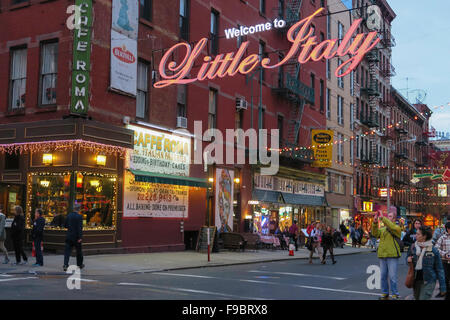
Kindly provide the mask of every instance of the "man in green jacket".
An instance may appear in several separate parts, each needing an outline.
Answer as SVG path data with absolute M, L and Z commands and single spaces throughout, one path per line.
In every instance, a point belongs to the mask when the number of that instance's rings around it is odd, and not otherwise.
M 396 217 L 396 213 L 389 212 L 387 218 L 382 216 L 382 212 L 378 211 L 374 218 L 372 229 L 373 236 L 380 239 L 378 250 L 378 258 L 380 259 L 381 279 L 381 285 L 382 295 L 380 299 L 385 300 L 389 300 L 389 288 L 388 277 L 390 282 L 390 287 L 392 294 L 392 299 L 397 300 L 399 299 L 399 294 L 397 286 L 398 280 L 397 272 L 398 268 L 398 262 L 401 255 L 400 247 L 395 238 L 401 238 L 401 228 L 395 223 Z M 384 224 L 384 228 L 379 228 L 378 221 L 380 220 Z

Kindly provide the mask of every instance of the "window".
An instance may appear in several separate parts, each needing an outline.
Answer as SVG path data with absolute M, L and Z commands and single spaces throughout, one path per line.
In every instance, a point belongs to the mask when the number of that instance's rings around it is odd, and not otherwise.
M 266 51 L 266 46 L 265 42 L 260 40 L 259 45 L 259 55 L 260 61 L 264 58 L 268 57 L 267 56 Z M 265 75 L 264 68 L 261 68 L 262 75 L 262 79 L 265 80 Z
M 340 45 L 343 38 L 344 31 L 344 27 L 343 24 L 338 21 L 338 45 Z
M 139 0 L 140 2 L 140 18 L 150 21 L 152 20 L 152 0 Z
M 332 38 L 331 33 L 331 14 L 328 14 L 327 17 L 327 33 L 328 39 L 331 39 Z M 329 10 L 327 7 L 327 11 L 329 12 Z
M 360 102 L 359 98 L 356 98 L 356 119 L 360 120 L 361 117 L 360 112 Z M 361 109 L 362 111 L 362 108 Z
M 314 92 L 315 90 L 315 76 L 312 72 L 310 75 L 311 87 L 313 90 Z
M 337 109 L 338 123 L 342 125 L 344 124 L 343 109 L 343 103 L 344 105 L 343 97 L 342 97 L 338 95 L 338 102 Z
M 327 88 L 326 106 L 326 115 L 329 120 L 331 117 L 331 93 L 330 89 Z
M 278 116 L 277 123 L 277 127 L 279 131 L 279 144 L 281 147 L 282 143 L 283 137 L 284 117 L 280 115 L 279 115 Z
M 47 43 L 42 45 L 41 48 L 42 57 L 41 64 L 41 72 L 40 79 L 41 95 L 40 97 L 41 101 L 41 105 L 56 104 L 56 94 L 57 72 L 58 48 L 58 43 L 56 42 L 54 43 Z
M 360 157 L 360 138 L 358 134 L 356 137 L 356 158 L 359 159 Z
M 344 87 L 344 77 L 339 77 L 337 78 L 338 82 L 338 86 L 343 89 Z M 338 59 L 338 67 L 342 64 L 342 60 L 340 59 Z M 341 74 L 342 74 L 342 70 L 338 73 Z
M 219 25 L 218 27 L 219 21 L 219 14 L 217 11 L 213 10 L 211 11 L 210 32 L 211 37 L 210 50 L 210 54 L 213 55 L 217 55 L 219 48 L 219 36 L 218 31 Z
M 324 89 L 325 87 L 324 82 L 321 78 L 320 83 L 320 111 L 323 112 L 324 112 Z
M 352 166 L 354 163 L 354 140 L 350 140 L 350 162 Z
M 263 0 L 258 1 L 260 2 L 260 13 L 265 14 L 266 12 L 266 2 L 267 1 Z
M 178 85 L 177 90 L 177 116 L 180 117 L 184 117 L 186 118 L 187 111 L 186 110 L 186 85 Z
M 278 16 L 280 19 L 284 19 L 284 0 L 279 0 L 278 3 Z
M 350 129 L 353 130 L 354 124 L 354 104 L 352 103 L 350 103 Z
M 10 110 L 16 110 L 24 107 L 25 103 L 26 81 L 27 57 L 27 48 L 21 49 L 15 49 L 11 51 L 11 60 L 10 83 Z
M 327 79 L 331 79 L 331 59 L 327 59 L 326 62 L 326 69 Z
M 189 15 L 188 17 L 189 11 L 189 5 L 188 0 L 180 0 L 180 22 L 179 20 L 180 26 L 180 37 L 185 40 L 189 42 Z
M 216 123 L 217 103 L 217 90 L 214 89 L 210 89 L 209 94 L 209 102 L 208 121 L 208 129 L 211 129 L 216 128 Z
M 344 160 L 344 139 L 342 134 L 338 134 L 338 160 L 339 162 L 343 162 Z
M 137 76 L 137 85 L 136 108 L 136 117 L 144 119 L 147 117 L 148 93 L 148 68 L 149 70 L 148 64 L 142 61 L 138 61 Z
M 354 96 L 354 79 L 355 71 L 353 70 L 350 74 L 350 92 L 351 96 Z

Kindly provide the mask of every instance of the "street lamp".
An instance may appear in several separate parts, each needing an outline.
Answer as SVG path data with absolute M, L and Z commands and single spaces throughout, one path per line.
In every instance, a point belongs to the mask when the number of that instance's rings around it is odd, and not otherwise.
M 390 154 L 391 146 L 388 147 L 388 152 L 387 163 L 388 167 L 386 185 L 387 183 L 387 214 L 389 214 L 390 210 Z M 404 140 L 399 141 L 396 143 L 392 145 L 395 146 L 401 143 L 412 142 L 416 141 L 416 138 L 412 138 L 414 139 Z

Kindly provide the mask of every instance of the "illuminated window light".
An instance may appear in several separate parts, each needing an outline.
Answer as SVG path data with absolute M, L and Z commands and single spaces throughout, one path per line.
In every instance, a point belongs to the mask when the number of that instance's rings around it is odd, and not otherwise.
M 240 179 L 239 178 L 235 178 L 234 181 L 237 185 L 238 184 L 240 183 Z
M 49 187 L 50 183 L 50 181 L 46 180 L 41 180 L 40 183 L 41 186 L 46 188 Z
M 97 155 L 96 158 L 96 162 L 98 166 L 105 166 L 106 162 L 106 156 L 104 155 Z
M 91 180 L 90 183 L 91 186 L 96 188 L 99 187 L 100 184 L 99 180 Z
M 52 165 L 53 163 L 53 154 L 49 153 L 44 153 L 43 156 L 42 161 L 44 165 Z
M 211 184 L 214 180 L 213 178 L 209 178 L 208 180 Z

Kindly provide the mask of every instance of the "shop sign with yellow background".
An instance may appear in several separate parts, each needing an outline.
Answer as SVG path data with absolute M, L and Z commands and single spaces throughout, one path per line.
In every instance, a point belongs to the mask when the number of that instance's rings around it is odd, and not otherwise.
M 314 161 L 312 165 L 314 167 L 331 167 L 332 163 L 333 141 L 333 130 L 312 130 L 312 145 L 314 152 Z

